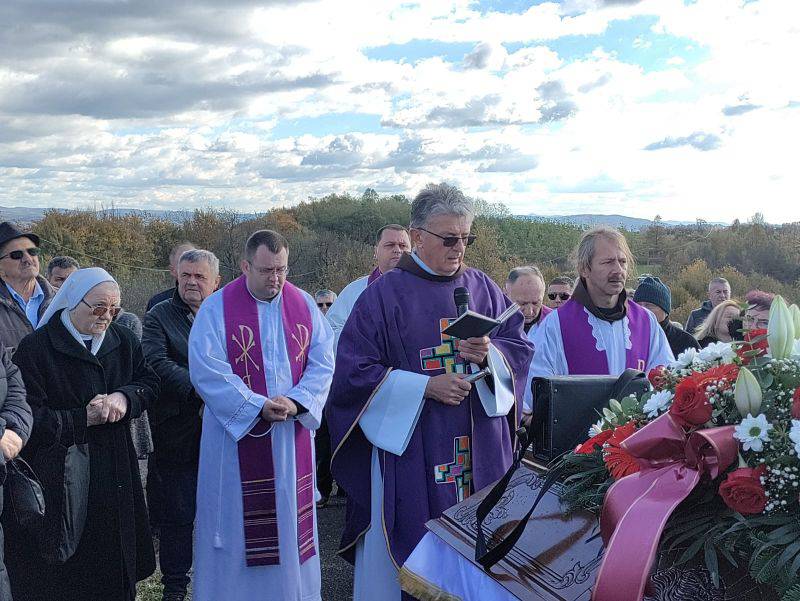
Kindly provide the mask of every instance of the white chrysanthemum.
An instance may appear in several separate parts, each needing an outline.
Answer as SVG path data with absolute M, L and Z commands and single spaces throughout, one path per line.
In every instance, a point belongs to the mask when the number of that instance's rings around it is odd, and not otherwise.
M 589 437 L 591 438 L 598 435 L 602 432 L 602 427 L 605 420 L 601 419 L 596 423 L 589 428 Z
M 643 412 L 650 418 L 654 418 L 667 409 L 675 396 L 670 390 L 662 390 L 651 395 L 645 403 L 643 407 Z
M 800 456 L 800 420 L 792 420 L 789 435 L 790 440 L 795 444 L 794 448 L 796 453 Z
M 773 427 L 767 420 L 765 414 L 760 414 L 755 418 L 749 413 L 746 418 L 735 428 L 734 437 L 742 443 L 742 446 L 745 451 L 751 450 L 760 453 L 763 449 L 763 442 L 769 440 L 769 432 Z
M 679 354 L 675 361 L 669 365 L 669 369 L 677 369 L 686 368 L 692 365 L 698 358 L 698 352 L 695 348 L 691 347 Z
M 727 364 L 732 363 L 736 356 L 736 352 L 732 347 L 731 343 L 717 342 L 708 345 L 706 348 L 700 350 L 698 354 L 699 360 L 708 363 L 718 361 L 723 364 Z

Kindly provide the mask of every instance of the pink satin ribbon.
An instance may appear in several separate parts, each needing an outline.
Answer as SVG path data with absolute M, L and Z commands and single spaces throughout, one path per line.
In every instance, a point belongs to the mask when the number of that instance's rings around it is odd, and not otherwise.
M 601 532 L 605 545 L 605 554 L 593 592 L 593 601 L 638 601 L 642 599 L 657 552 L 663 528 L 673 511 L 689 494 L 705 474 L 714 479 L 737 459 L 738 443 L 733 437 L 734 427 L 730 426 L 699 430 L 687 435 L 668 413 L 651 422 L 625 440 L 621 446 L 635 458 L 641 467 L 641 471 L 621 479 L 611 486 L 606 495 L 600 519 Z

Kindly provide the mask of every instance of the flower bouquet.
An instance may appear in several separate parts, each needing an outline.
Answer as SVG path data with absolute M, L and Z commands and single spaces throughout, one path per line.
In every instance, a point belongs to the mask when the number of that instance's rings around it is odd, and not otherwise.
M 606 547 L 593 598 L 597 601 L 641 599 L 651 568 L 658 553 L 676 557 L 676 566 L 700 558 L 718 587 L 721 566 L 748 571 L 755 581 L 771 586 L 782 601 L 800 600 L 800 339 L 800 310 L 777 296 L 771 308 L 768 329 L 748 332 L 743 343 L 715 343 L 700 351 L 692 349 L 681 354 L 672 364 L 652 370 L 648 375 L 653 390 L 640 398 L 612 399 L 597 423 L 590 428 L 588 440 L 558 460 L 557 466 L 565 475 L 560 495 L 567 511 L 589 509 L 600 513 L 600 528 Z

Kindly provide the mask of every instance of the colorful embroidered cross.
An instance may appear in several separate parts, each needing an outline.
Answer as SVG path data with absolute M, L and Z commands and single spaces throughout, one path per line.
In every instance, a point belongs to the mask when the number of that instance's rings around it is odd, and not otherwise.
M 429 371 L 445 369 L 447 373 L 465 373 L 463 362 L 457 359 L 457 352 L 454 345 L 456 339 L 441 332 L 446 329 L 456 318 L 441 318 L 439 324 L 441 343 L 439 346 L 426 348 L 420 350 L 420 356 L 421 366 L 423 371 Z
M 460 502 L 470 496 L 470 488 L 472 480 L 470 441 L 468 436 L 462 436 L 454 439 L 454 462 L 435 466 L 435 483 L 442 484 L 454 483 L 456 487 L 457 501 Z

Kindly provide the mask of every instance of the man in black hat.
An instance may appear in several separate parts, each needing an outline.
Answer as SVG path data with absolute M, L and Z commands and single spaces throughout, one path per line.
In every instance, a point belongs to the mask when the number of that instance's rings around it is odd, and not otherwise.
M 22 232 L 9 222 L 2 222 L 0 226 L 0 343 L 12 353 L 21 339 L 34 330 L 55 293 L 54 289 L 39 273 L 39 237 L 32 233 Z
M 671 349 L 675 357 L 689 348 L 700 350 L 700 346 L 696 339 L 677 324 L 669 320 L 669 314 L 671 310 L 671 290 L 656 276 L 644 275 L 639 278 L 639 282 L 633 297 L 634 301 L 653 313 L 666 335 Z

